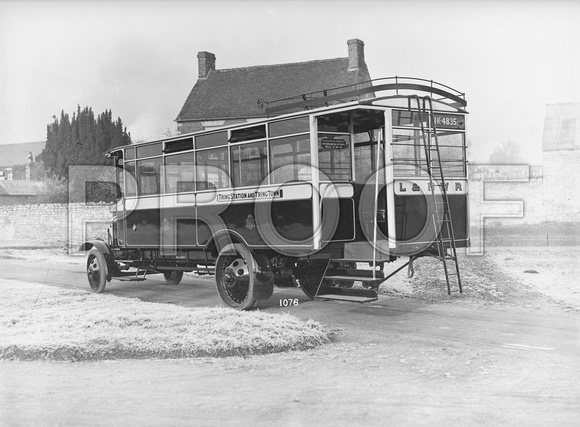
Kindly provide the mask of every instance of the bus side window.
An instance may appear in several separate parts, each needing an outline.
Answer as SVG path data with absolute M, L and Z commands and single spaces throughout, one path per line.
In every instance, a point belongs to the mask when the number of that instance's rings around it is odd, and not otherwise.
M 139 195 L 148 195 L 159 194 L 160 174 L 161 158 L 152 158 L 154 159 L 141 160 L 137 162 L 138 181 L 139 191 Z
M 137 195 L 136 182 L 136 178 L 135 161 L 125 162 L 124 166 L 125 172 L 125 179 L 126 197 L 133 197 Z
M 230 187 L 230 181 L 228 173 L 228 156 L 227 147 L 221 147 L 221 148 L 197 151 L 196 174 L 197 190 L 204 190 L 226 188 Z
M 165 193 L 171 193 L 193 191 L 195 190 L 194 186 L 195 182 L 194 175 L 194 154 L 192 151 L 187 153 L 173 155 L 165 157 Z
M 259 142 L 237 145 L 231 147 L 232 175 L 234 186 L 238 187 L 245 186 L 251 186 L 260 185 L 267 175 L 267 160 L 266 141 L 259 141 Z
M 116 200 L 119 200 L 123 198 L 123 193 L 125 185 L 124 182 L 124 170 L 122 166 L 122 160 L 117 160 L 116 163 L 115 176 L 116 174 Z
M 270 163 L 271 173 L 270 178 L 272 183 L 281 183 L 299 180 L 311 180 L 310 167 L 311 163 L 309 134 L 282 138 L 270 140 L 270 152 L 271 156 Z

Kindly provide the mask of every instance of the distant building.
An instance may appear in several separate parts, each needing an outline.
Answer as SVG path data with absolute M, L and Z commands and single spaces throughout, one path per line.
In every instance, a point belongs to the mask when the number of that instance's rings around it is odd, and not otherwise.
M 546 109 L 546 115 L 543 139 L 543 192 L 546 218 L 552 220 L 574 222 L 580 220 L 580 199 L 579 195 L 580 183 L 580 175 L 576 172 L 580 171 L 580 102 L 570 103 L 547 104 Z
M 40 194 L 46 191 L 47 183 L 38 181 L 7 180 L 3 181 L 0 181 L 0 205 L 8 205 L 29 203 L 35 201 Z
M 29 153 L 33 156 L 33 160 L 42 152 L 46 145 L 46 141 L 41 141 L 37 142 L 33 142 L 10 144 L 0 144 L 0 168 L 9 167 L 20 164 L 25 164 L 29 158 Z
M 369 72 L 364 59 L 364 43 L 356 38 L 347 41 L 348 49 L 348 57 L 292 63 L 218 70 L 216 66 L 216 56 L 212 53 L 203 51 L 198 53 L 198 79 L 176 119 L 179 133 L 193 132 L 219 126 L 248 122 L 264 117 L 266 113 L 265 109 L 258 106 L 258 100 L 272 101 L 293 96 L 337 87 L 350 85 L 370 80 Z
M 551 222 L 580 223 L 580 196 L 579 198 L 580 176 L 576 171 L 580 171 L 580 103 L 547 104 L 543 137 L 543 166 L 509 165 L 470 165 L 470 190 L 472 223 L 477 224 L 482 210 L 486 211 L 485 202 L 496 200 L 509 204 L 507 201 L 523 201 L 523 213 L 519 214 L 500 216 L 495 221 L 506 224 Z M 485 182 L 485 196 L 483 182 Z
M 45 147 L 46 143 L 44 140 L 39 142 L 34 142 L 11 144 L 4 144 L 0 145 L 0 180 L 10 180 L 14 179 L 14 167 L 18 165 L 27 165 L 26 174 L 27 179 L 30 179 L 29 170 L 30 165 L 35 162 L 36 157 L 42 152 Z

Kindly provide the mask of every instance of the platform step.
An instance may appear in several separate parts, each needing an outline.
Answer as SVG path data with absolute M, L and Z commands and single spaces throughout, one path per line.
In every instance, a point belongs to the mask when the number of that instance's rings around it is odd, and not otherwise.
M 124 277 L 117 280 L 122 281 L 127 281 L 131 282 L 138 281 L 145 281 L 146 279 L 147 278 L 139 277 Z
M 378 297 L 353 296 L 347 295 L 326 294 L 324 295 L 318 295 L 317 298 L 318 299 L 335 300 L 364 303 L 374 301 L 378 299 Z
M 321 295 L 325 295 L 325 299 L 328 295 L 338 295 L 352 297 L 361 297 L 377 299 L 378 293 L 377 289 L 365 288 L 350 288 L 334 286 L 325 286 L 320 290 L 321 294 L 318 295 L 317 298 L 321 297 Z

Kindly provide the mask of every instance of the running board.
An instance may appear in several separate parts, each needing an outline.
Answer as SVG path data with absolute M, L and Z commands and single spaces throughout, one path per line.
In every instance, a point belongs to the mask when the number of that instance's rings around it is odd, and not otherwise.
M 317 296 L 318 299 L 333 300 L 364 303 L 370 302 L 374 301 L 378 299 L 377 297 L 368 297 L 362 296 L 344 295 L 330 294 L 321 295 Z
M 347 301 L 362 303 L 374 301 L 378 299 L 378 289 L 381 283 L 385 280 L 383 270 L 371 270 L 352 268 L 352 261 L 347 261 L 342 260 L 331 260 L 330 265 L 323 276 L 315 299 Z M 363 287 L 352 287 L 356 282 L 360 282 Z
M 378 299 L 378 289 L 360 288 L 354 288 L 331 286 L 326 286 L 322 289 L 320 289 L 321 293 L 316 296 L 316 299 L 336 300 L 356 302 L 362 303 L 374 301 Z
M 339 275 L 330 275 L 324 277 L 324 280 L 328 280 L 351 281 L 356 281 L 365 282 L 369 284 L 375 284 L 375 282 L 381 283 L 386 279 L 382 278 L 377 278 L 373 279 L 372 277 L 364 276 L 359 276 Z

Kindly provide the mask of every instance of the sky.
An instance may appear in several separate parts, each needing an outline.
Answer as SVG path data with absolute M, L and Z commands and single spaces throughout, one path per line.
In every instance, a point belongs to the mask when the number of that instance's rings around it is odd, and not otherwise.
M 467 134 L 471 149 L 471 162 L 485 162 L 495 147 L 503 142 L 512 141 L 520 145 L 523 161 L 541 165 L 541 149 L 546 103 L 580 102 L 580 0 L 475 0 L 401 1 L 379 0 L 209 1 L 40 1 L 36 2 L 0 0 L 0 145 L 46 140 L 46 126 L 63 110 L 71 115 L 78 107 L 90 106 L 97 115 L 109 108 L 115 118 L 120 117 L 134 140 L 154 140 L 176 130 L 175 119 L 197 79 L 197 52 L 206 50 L 216 55 L 216 68 L 221 69 L 347 57 L 347 39 L 358 38 L 365 42 L 365 58 L 372 78 L 395 76 L 418 77 L 437 81 L 464 92 L 468 102 Z

